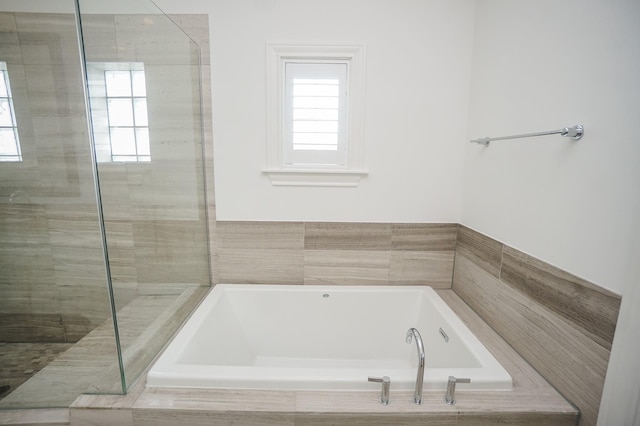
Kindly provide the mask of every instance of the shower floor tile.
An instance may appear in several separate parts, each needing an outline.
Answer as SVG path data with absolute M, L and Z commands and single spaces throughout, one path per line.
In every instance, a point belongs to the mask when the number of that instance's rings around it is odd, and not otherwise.
M 71 343 L 0 343 L 0 400 L 1 400 L 51 362 L 55 359 L 63 352 L 74 345 Z

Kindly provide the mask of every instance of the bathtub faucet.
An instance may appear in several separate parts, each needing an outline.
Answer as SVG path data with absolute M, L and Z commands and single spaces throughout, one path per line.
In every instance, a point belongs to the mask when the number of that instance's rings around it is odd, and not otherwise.
M 416 328 L 410 328 L 406 335 L 406 342 L 410 344 L 412 341 L 412 336 L 415 341 L 417 346 L 418 356 L 418 368 L 414 396 L 414 402 L 417 404 L 422 404 L 422 395 L 424 374 L 425 362 L 425 354 L 423 342 L 420 334 Z

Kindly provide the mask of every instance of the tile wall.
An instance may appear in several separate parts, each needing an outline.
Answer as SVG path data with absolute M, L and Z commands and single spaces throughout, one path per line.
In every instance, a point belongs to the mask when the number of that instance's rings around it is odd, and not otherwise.
M 88 140 L 74 16 L 69 14 L 0 13 L 0 60 L 6 62 L 12 88 L 24 162 L 0 163 L 0 342 L 29 341 L 75 342 L 110 315 Z M 211 147 L 211 100 L 202 99 L 206 122 L 201 122 L 200 76 L 203 84 L 202 93 L 209 94 L 208 17 L 191 15 L 178 17 L 180 24 L 202 45 L 202 59 L 195 44 L 162 15 L 84 15 L 83 20 L 87 60 L 99 62 L 138 61 L 146 65 L 152 159 L 150 163 L 99 163 L 99 171 L 108 244 L 117 305 L 124 306 L 138 294 L 179 292 L 186 287 L 208 285 L 210 281 L 209 259 L 204 192 L 203 162 L 212 170 L 211 149 L 203 160 L 201 124 L 205 127 L 204 144 Z M 202 60 L 202 77 L 197 64 Z
M 555 387 L 582 411 L 581 425 L 595 425 L 621 298 L 617 295 L 461 225 L 451 224 L 319 223 L 313 222 L 216 222 L 217 281 L 223 283 L 365 285 L 427 285 L 443 289 L 451 288 Z
M 0 342 L 24 341 L 74 342 L 109 315 L 103 256 L 98 224 L 85 116 L 81 75 L 74 18 L 70 15 L 0 13 L 0 60 L 7 62 L 24 162 L 0 164 L 0 317 Z
M 621 300 L 620 296 L 523 253 L 466 227 L 459 226 L 452 289 L 555 387 L 582 411 L 581 425 L 595 425 Z
M 430 285 L 436 288 L 450 288 L 451 284 L 457 224 L 332 223 L 298 222 L 220 222 L 216 223 L 215 251 L 217 268 L 217 282 L 225 283 L 306 284 L 381 285 Z

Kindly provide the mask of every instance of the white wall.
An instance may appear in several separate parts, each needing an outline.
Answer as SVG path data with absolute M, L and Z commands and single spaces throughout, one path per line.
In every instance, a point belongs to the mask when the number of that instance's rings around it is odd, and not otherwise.
M 462 219 L 464 224 L 535 256 L 619 293 L 624 293 L 639 255 L 631 250 L 632 230 L 640 215 L 640 144 L 634 126 L 640 115 L 640 3 L 636 0 L 544 0 L 517 2 L 506 0 L 479 1 L 477 7 L 471 101 L 468 137 L 496 136 L 554 129 L 581 123 L 585 126 L 585 135 L 579 143 L 557 136 L 494 142 L 488 148 L 468 143 L 465 155 Z
M 462 223 L 539 258 L 624 295 L 608 372 L 599 419 L 601 425 L 637 424 L 640 414 L 638 406 L 640 391 L 640 314 L 640 261 L 640 144 L 634 127 L 640 115 L 640 5 L 637 0 L 543 0 L 514 2 L 509 0 L 484 0 L 477 3 L 476 25 L 468 137 L 496 136 L 555 129 L 582 122 L 586 130 L 584 138 L 576 143 L 558 136 L 495 142 L 488 148 L 473 144 L 466 147 L 464 171 Z
M 461 175 L 468 103 L 473 37 L 474 2 L 469 0 L 454 1 L 288 0 L 246 0 L 218 1 L 206 2 L 211 17 L 212 73 L 217 218 L 223 220 L 278 220 L 388 222 L 455 222 L 459 221 Z M 370 173 L 357 188 L 274 187 L 261 171 L 266 167 L 265 68 L 265 43 L 282 42 L 353 42 L 366 44 L 365 167 Z

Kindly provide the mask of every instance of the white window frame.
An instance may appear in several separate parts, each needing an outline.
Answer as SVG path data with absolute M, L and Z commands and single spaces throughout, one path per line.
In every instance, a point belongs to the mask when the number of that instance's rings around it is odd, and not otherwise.
M 344 45 L 293 44 L 270 43 L 266 45 L 267 103 L 267 167 L 263 172 L 270 177 L 272 185 L 303 186 L 357 186 L 363 176 L 367 175 L 363 162 L 364 74 L 364 46 L 352 44 Z M 286 64 L 291 62 L 312 63 L 347 63 L 347 98 L 345 140 L 344 139 L 346 154 L 344 164 L 323 164 L 321 160 L 316 164 L 286 164 L 286 145 L 287 133 L 285 88 L 286 84 L 285 76 Z

